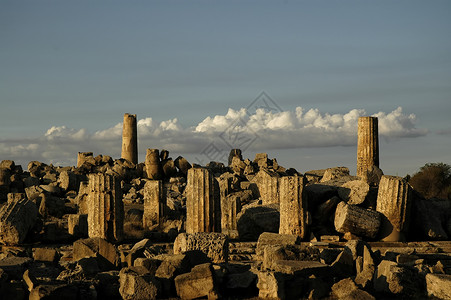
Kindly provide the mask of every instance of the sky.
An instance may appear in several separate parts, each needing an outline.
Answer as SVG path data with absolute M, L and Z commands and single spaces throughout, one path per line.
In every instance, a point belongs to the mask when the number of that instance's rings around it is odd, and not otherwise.
M 451 17 L 451 1 L 382 0 L 302 1 L 136 1 L 0 0 L 0 160 L 11 159 L 25 168 L 29 161 L 36 160 L 57 165 L 76 165 L 77 152 L 89 151 L 120 158 L 123 113 L 137 114 L 138 128 L 139 161 L 144 161 L 147 148 L 168 149 L 172 158 L 182 155 L 192 163 L 206 164 L 210 159 L 225 162 L 230 148 L 242 148 L 244 158 L 254 159 L 255 153 L 265 152 L 285 167 L 293 167 L 303 173 L 309 170 L 346 165 L 354 175 L 356 170 L 357 122 L 359 116 L 375 116 L 379 117 L 380 166 L 386 175 L 414 174 L 424 163 L 441 162 L 451 164 Z

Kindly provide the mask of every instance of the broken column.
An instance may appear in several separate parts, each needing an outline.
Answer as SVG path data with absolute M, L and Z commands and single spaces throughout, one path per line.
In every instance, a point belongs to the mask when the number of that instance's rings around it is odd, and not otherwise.
M 105 239 L 112 242 L 122 240 L 123 236 L 123 231 L 124 209 L 122 198 L 121 184 L 118 177 L 112 175 L 97 173 L 99 174 L 89 174 L 89 181 L 88 185 L 89 191 L 87 202 L 88 210 L 88 233 L 90 238 L 97 237 Z
M 0 211 L 0 244 L 16 245 L 22 243 L 29 231 L 34 225 L 37 219 L 38 214 L 38 210 L 35 204 L 31 201 L 26 199 L 24 194 L 8 194 L 8 202 L 4 204 Z
M 139 163 L 138 162 L 138 158 L 137 135 L 137 127 L 136 114 L 132 115 L 132 114 L 125 113 L 124 116 L 123 126 L 122 139 L 122 148 L 121 157 L 135 164 Z
M 77 168 L 79 168 L 86 162 L 88 162 L 92 164 L 95 164 L 95 161 L 93 156 L 93 152 L 78 152 L 77 161 Z
M 162 175 L 163 173 L 159 155 L 159 150 L 157 149 L 147 149 L 146 157 L 145 162 L 147 177 L 152 180 L 157 180 L 162 179 Z
M 161 180 L 150 180 L 145 183 L 144 188 L 144 202 L 143 225 L 144 229 L 150 229 L 155 225 L 160 224 L 160 220 L 162 216 L 163 212 L 163 185 Z
M 368 168 L 372 166 L 379 167 L 379 154 L 378 131 L 378 117 L 360 117 L 358 120 L 358 133 L 357 156 L 357 176 L 364 177 Z
M 260 196 L 263 205 L 275 203 L 279 203 L 279 180 L 280 176 L 278 173 L 271 170 L 261 168 L 257 175 L 250 181 L 257 184 L 258 189 Z
M 381 179 L 378 192 L 376 210 L 383 214 L 380 232 L 380 237 L 385 241 L 404 241 L 408 230 L 409 225 L 411 201 L 411 189 L 408 183 L 403 178 L 396 176 L 390 176 L 384 175 Z
M 241 204 L 240 197 L 231 193 L 230 195 L 226 196 L 223 199 L 221 196 L 221 232 L 225 234 L 231 238 L 238 238 L 237 221 L 237 215 L 241 209 Z
M 307 205 L 306 197 L 303 196 L 303 191 L 305 183 L 303 176 L 287 176 L 280 179 L 280 217 L 279 234 L 290 234 L 299 236 L 303 239 L 306 235 Z
M 186 233 L 207 232 L 214 232 L 220 230 L 220 212 L 219 199 L 214 186 L 215 180 L 212 174 L 208 169 L 202 168 L 192 168 L 188 170 L 186 193 L 186 208 L 187 212 L 186 219 Z
M 336 230 L 341 233 L 345 233 L 349 232 L 358 236 L 361 237 L 375 238 L 380 228 L 381 218 L 381 214 L 376 211 L 359 207 L 342 201 L 337 206 L 335 214 L 334 223 Z

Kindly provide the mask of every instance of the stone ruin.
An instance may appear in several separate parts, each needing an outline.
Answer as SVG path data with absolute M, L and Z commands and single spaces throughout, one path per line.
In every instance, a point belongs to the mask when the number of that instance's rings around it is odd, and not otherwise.
M 79 152 L 76 167 L 57 167 L 34 161 L 29 163 L 26 172 L 12 161 L 5 160 L 0 163 L 0 299 L 51 299 L 63 297 L 70 299 L 187 299 L 204 298 L 247 299 L 258 298 L 293 299 L 357 299 L 416 298 L 451 299 L 451 201 L 423 199 L 402 177 L 384 175 L 379 166 L 378 126 L 376 117 L 363 117 L 358 119 L 357 176 L 352 176 L 345 166 L 300 173 L 292 168 L 284 168 L 264 153 L 257 154 L 253 160 L 243 158 L 241 150 L 232 148 L 227 164 L 211 162 L 205 166 L 190 163 L 183 157 L 171 158 L 167 149 L 148 149 L 143 163 L 138 160 L 136 115 L 124 114 L 121 159 L 114 159 L 106 155 L 94 156 L 92 152 Z

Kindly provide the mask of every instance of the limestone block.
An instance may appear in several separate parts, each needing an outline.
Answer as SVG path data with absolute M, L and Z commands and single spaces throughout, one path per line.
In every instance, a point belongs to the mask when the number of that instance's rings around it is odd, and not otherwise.
M 22 243 L 30 230 L 34 225 L 37 219 L 38 214 L 38 210 L 36 206 L 32 201 L 25 199 L 6 203 L 0 210 L 0 244 L 16 245 Z
M 122 299 L 131 300 L 139 300 L 156 299 L 159 291 L 161 288 L 159 281 L 149 274 L 146 268 L 142 267 L 129 267 L 121 269 L 119 276 L 119 280 L 120 286 L 119 291 Z
M 361 180 L 353 180 L 345 183 L 338 189 L 338 193 L 341 199 L 350 204 L 356 205 L 361 204 L 364 202 L 370 190 L 370 186 L 365 181 Z
M 426 277 L 427 292 L 429 297 L 433 296 L 439 299 L 450 300 L 451 298 L 451 275 L 437 274 L 427 274 Z
M 209 258 L 215 263 L 228 262 L 229 242 L 228 238 L 225 234 L 219 233 L 203 233 L 202 232 L 189 234 L 190 233 L 183 233 L 179 234 L 174 242 L 174 254 L 178 254 L 193 250 L 199 250 L 206 254 L 208 258 Z
M 251 181 L 257 184 L 259 195 L 262 200 L 262 204 L 266 204 L 279 203 L 279 181 L 280 175 L 277 173 L 264 168 L 263 167 Z
M 215 282 L 213 269 L 210 263 L 205 264 L 197 265 L 188 273 L 182 274 L 175 277 L 175 285 L 178 296 L 182 299 L 194 299 L 207 296 L 209 300 L 218 298 L 216 282 Z
M 350 232 L 358 236 L 373 238 L 378 234 L 381 221 L 381 214 L 376 211 L 361 208 L 357 206 L 353 205 L 349 205 L 342 201 L 337 205 L 334 222 L 335 228 L 337 231 L 343 233 Z

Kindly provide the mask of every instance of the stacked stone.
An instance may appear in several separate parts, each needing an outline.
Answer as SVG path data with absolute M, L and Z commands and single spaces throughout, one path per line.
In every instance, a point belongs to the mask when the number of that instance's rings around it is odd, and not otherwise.
M 124 206 L 122 200 L 122 194 L 120 181 L 118 177 L 112 175 L 97 173 L 99 174 L 89 174 L 89 179 L 88 188 L 89 190 L 87 202 L 88 210 L 88 233 L 90 238 L 99 237 L 112 242 L 121 241 L 123 237 Z
M 376 210 L 382 213 L 385 217 L 382 218 L 380 233 L 381 237 L 384 241 L 404 241 L 408 230 L 411 204 L 411 189 L 408 183 L 403 178 L 395 176 L 388 176 L 384 175 L 381 179 L 377 198 L 377 205 Z
M 306 199 L 303 195 L 303 193 L 305 182 L 303 176 L 288 176 L 280 178 L 280 221 L 279 234 L 290 234 L 299 236 L 304 239 L 307 229 L 306 219 L 307 221 L 307 203 Z
M 137 137 L 137 127 L 136 114 L 132 115 L 127 113 L 124 115 L 123 127 L 122 140 L 122 148 L 121 157 L 135 164 L 139 163 L 138 162 L 138 158 Z
M 212 232 L 219 231 L 221 226 L 218 221 L 220 220 L 220 211 L 219 198 L 215 190 L 215 180 L 212 174 L 208 169 L 202 168 L 192 168 L 188 170 L 186 193 L 186 208 L 187 212 L 186 217 L 186 233 L 207 232 Z
M 155 225 L 159 224 L 162 217 L 163 211 L 163 185 L 161 180 L 150 180 L 145 183 L 144 188 L 144 202 L 143 225 L 144 229 L 150 229 Z
M 357 157 L 357 176 L 361 177 L 365 177 L 368 169 L 373 166 L 379 167 L 379 153 L 378 130 L 378 117 L 360 117 L 358 120 L 358 134 Z
M 147 149 L 146 157 L 145 162 L 147 177 L 152 180 L 157 180 L 162 179 L 163 175 L 163 172 L 160 160 L 159 151 L 158 149 Z

